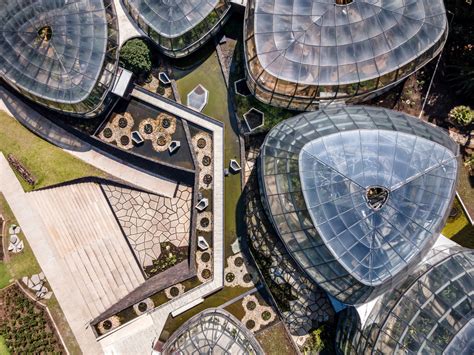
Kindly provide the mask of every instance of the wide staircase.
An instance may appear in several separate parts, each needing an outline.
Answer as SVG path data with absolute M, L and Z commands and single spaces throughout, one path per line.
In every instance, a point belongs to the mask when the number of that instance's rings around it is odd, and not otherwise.
M 77 288 L 70 292 L 80 292 L 90 309 L 91 316 L 96 316 L 125 296 L 138 286 L 144 282 L 144 277 L 99 185 L 91 182 L 63 186 L 27 193 L 30 199 L 37 209 L 48 230 L 50 239 L 60 258 L 64 259 Z

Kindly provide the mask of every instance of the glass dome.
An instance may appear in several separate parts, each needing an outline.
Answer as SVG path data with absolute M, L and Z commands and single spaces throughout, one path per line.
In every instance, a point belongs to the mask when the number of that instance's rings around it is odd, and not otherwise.
M 221 309 L 208 309 L 195 316 L 182 325 L 178 330 L 174 332 L 170 338 L 164 345 L 161 353 L 165 355 L 176 354 L 228 354 L 251 355 L 263 355 L 264 353 L 253 334 L 231 314 Z
M 356 312 L 353 308 L 343 312 L 339 322 L 336 342 L 339 353 L 350 354 L 454 354 L 461 355 L 474 353 L 474 315 L 473 304 L 474 286 L 474 251 L 458 247 L 446 247 L 442 249 L 433 249 L 424 263 L 407 276 L 407 280 L 393 291 L 388 292 L 377 301 L 364 324 L 362 326 Z
M 259 178 L 265 206 L 271 220 L 289 252 L 310 277 L 341 302 L 356 304 L 367 301 L 401 281 L 404 274 L 417 264 L 435 242 L 443 226 L 455 193 L 458 147 L 442 130 L 402 113 L 379 108 L 357 106 L 322 110 L 297 116 L 278 125 L 270 131 L 261 149 Z
M 310 110 L 315 108 L 320 100 L 342 99 L 353 102 L 366 99 L 375 92 L 391 86 L 417 70 L 440 53 L 446 40 L 448 27 L 443 0 L 354 0 L 340 6 L 336 0 L 249 0 L 246 14 L 245 37 L 248 86 L 261 101 L 277 106 L 287 107 L 299 110 Z
M 164 54 L 173 57 L 181 57 L 191 53 L 197 49 L 207 41 L 212 35 L 218 31 L 227 19 L 230 8 L 230 2 L 227 0 L 159 0 L 155 1 L 135 0 L 123 0 L 130 14 L 144 32 L 155 42 L 156 42 Z
M 86 114 L 94 114 L 101 110 L 105 98 L 113 83 L 118 61 L 116 48 L 118 36 L 116 16 L 112 0 L 82 0 L 74 1 L 60 0 L 56 1 L 38 0 L 9 0 L 0 8 L 0 72 L 7 82 L 24 95 L 36 102 L 51 108 L 69 113 Z

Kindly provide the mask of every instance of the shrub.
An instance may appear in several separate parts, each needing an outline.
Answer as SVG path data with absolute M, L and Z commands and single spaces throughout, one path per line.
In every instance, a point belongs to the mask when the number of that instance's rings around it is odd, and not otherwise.
M 151 56 L 150 51 L 147 44 L 143 40 L 139 39 L 133 39 L 125 43 L 120 52 L 120 64 L 137 75 L 149 73 L 151 70 L 152 65 L 151 62 Z
M 472 123 L 474 116 L 474 112 L 470 107 L 464 106 L 460 106 L 454 107 L 449 113 L 449 117 L 452 121 L 452 122 L 461 126 L 467 126 Z

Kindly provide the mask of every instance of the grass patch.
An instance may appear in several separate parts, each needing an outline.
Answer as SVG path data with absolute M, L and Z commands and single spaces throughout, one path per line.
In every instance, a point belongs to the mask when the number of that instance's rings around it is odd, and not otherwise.
M 193 90 L 198 84 L 202 84 L 209 92 L 209 100 L 207 106 L 203 109 L 203 113 L 224 123 L 224 138 L 225 142 L 224 149 L 224 166 L 227 167 L 230 159 L 236 159 L 240 164 L 240 148 L 238 130 L 229 113 L 230 107 L 227 89 L 215 51 L 201 64 L 178 79 L 177 84 L 180 95 L 185 104 L 187 94 Z M 230 246 L 237 236 L 236 216 L 240 216 L 239 200 L 241 193 L 241 181 L 240 174 L 230 174 L 224 179 L 225 191 L 225 218 L 225 225 L 224 229 L 225 241 L 225 251 L 227 257 L 231 252 Z
M 5 263 L 4 262 L 0 262 L 0 289 L 2 289 L 8 285 L 9 285 L 11 277 L 11 275 Z M 1 351 L 0 353 L 1 355 Z
M 4 337 L 0 335 L 0 355 L 6 355 L 10 354 L 10 353 L 7 346 L 6 345 Z
M 24 276 L 29 276 L 41 272 L 41 269 L 26 238 L 22 230 L 17 236 L 24 242 L 24 248 L 22 252 L 17 254 L 9 254 L 9 261 L 3 264 L 12 279 L 20 279 Z M 7 229 L 12 224 L 18 224 L 15 217 L 3 195 L 0 192 L 0 214 L 2 214 L 6 221 Z M 9 242 L 9 236 L 5 234 L 3 242 L 7 246 Z
M 454 217 L 448 217 L 447 223 L 441 233 L 448 238 L 452 238 L 454 236 L 467 226 L 469 223 L 468 219 L 458 199 L 455 197 L 452 208 L 458 210 L 458 215 Z
M 453 201 L 453 208 L 457 208 L 459 214 L 455 217 L 448 217 L 448 220 L 443 230 L 442 229 L 442 234 L 448 238 L 461 245 L 468 248 L 474 248 L 474 226 L 471 225 L 457 197 Z
M 59 148 L 49 143 L 31 132 L 17 121 L 13 118 L 4 112 L 0 110 L 0 151 L 6 156 L 11 153 L 37 178 L 37 184 L 33 187 L 25 182 L 21 177 L 17 175 L 19 180 L 25 191 L 30 191 L 34 189 L 56 184 L 74 179 L 91 176 L 106 177 L 105 173 L 85 163 Z
M 457 192 L 458 192 L 466 207 L 472 217 L 474 217 L 474 177 L 470 177 L 468 170 L 464 165 L 465 164 L 459 163 L 459 175 Z
M 265 354 L 270 355 L 289 354 L 293 354 L 297 353 L 293 346 L 288 334 L 281 321 L 279 323 L 264 330 L 260 332 L 256 336 L 256 338 L 259 342 Z
M 242 293 L 247 289 L 240 287 L 225 287 L 220 291 L 206 298 L 203 303 L 200 304 L 181 314 L 174 318 L 169 315 L 162 333 L 159 340 L 167 340 L 171 334 L 175 331 L 185 322 L 192 317 L 205 309 L 218 307 L 229 300 L 234 298 Z

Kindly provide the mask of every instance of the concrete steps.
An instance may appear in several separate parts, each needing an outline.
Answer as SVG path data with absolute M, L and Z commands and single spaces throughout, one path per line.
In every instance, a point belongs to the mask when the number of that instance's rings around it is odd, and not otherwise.
M 51 239 L 58 252 L 68 266 L 71 276 L 74 280 L 77 288 L 86 302 L 92 315 L 98 315 L 145 281 L 142 273 L 128 245 L 99 185 L 92 182 L 62 186 L 28 193 L 29 198 L 37 208 L 40 215 L 45 224 Z

